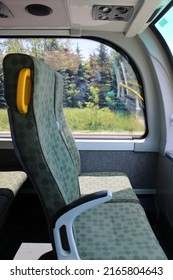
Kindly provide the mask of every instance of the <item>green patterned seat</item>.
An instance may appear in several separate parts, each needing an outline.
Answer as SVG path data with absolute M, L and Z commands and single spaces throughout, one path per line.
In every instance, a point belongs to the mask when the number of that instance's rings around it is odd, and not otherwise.
M 129 202 L 139 202 L 139 200 L 134 192 L 134 191 L 131 186 L 130 182 L 128 178 L 124 173 L 112 172 L 93 172 L 91 173 L 83 173 L 79 176 L 79 180 L 80 188 L 82 194 L 88 194 L 93 192 L 94 191 L 99 191 L 106 188 L 110 189 L 112 192 L 112 199 L 108 202 L 116 202 L 120 201 Z
M 99 172 L 85 173 L 81 173 L 81 168 L 80 155 L 71 131 L 67 123 L 63 110 L 63 80 L 59 72 L 56 76 L 57 81 L 56 85 L 55 96 L 55 109 L 56 119 L 58 123 L 59 129 L 64 140 L 67 146 L 73 160 L 73 162 L 76 167 L 77 172 L 79 176 L 79 182 L 81 195 L 85 195 L 106 188 L 111 190 L 113 194 L 112 193 L 112 198 L 109 202 L 116 202 L 120 200 L 125 201 L 139 202 L 139 201 L 133 190 L 130 182 L 126 174 L 122 173 L 114 172 Z
M 100 192 L 87 196 L 81 197 L 79 186 L 78 173 L 72 157 L 61 131 L 55 115 L 54 106 L 55 89 L 57 86 L 57 73 L 51 67 L 40 60 L 27 55 L 17 54 L 12 54 L 5 57 L 4 62 L 4 77 L 5 95 L 7 103 L 9 107 L 9 114 L 12 136 L 15 149 L 19 158 L 32 181 L 42 203 L 47 220 L 50 236 L 50 240 L 56 257 L 60 259 L 78 259 L 78 255 L 82 259 L 166 259 L 165 255 L 149 225 L 142 207 L 137 203 L 122 202 L 100 204 L 101 202 L 106 201 L 110 198 L 110 191 Z M 31 72 L 30 79 L 27 75 L 27 84 L 31 79 L 31 97 L 24 98 L 24 103 L 28 101 L 28 111 L 21 113 L 16 105 L 16 90 L 18 86 L 18 77 L 21 70 L 29 68 Z M 73 223 L 72 216 L 77 217 Z M 28 89 L 24 91 L 28 92 L 29 87 L 25 86 Z M 74 254 L 70 253 L 74 250 Z
M 4 60 L 4 83 L 6 100 L 9 107 L 8 111 L 11 127 L 11 131 L 15 149 L 17 151 L 17 155 L 26 169 L 28 174 L 37 190 L 46 212 L 48 215 L 48 219 L 51 223 L 58 210 L 67 204 L 80 197 L 78 181 L 76 174 L 76 170 L 72 162 L 71 157 L 68 152 L 59 132 L 53 108 L 54 104 L 55 73 L 49 66 L 38 59 L 22 54 L 11 55 L 7 55 Z M 32 90 L 31 99 L 29 105 L 29 111 L 25 114 L 20 114 L 16 106 L 18 78 L 21 69 L 28 68 L 31 70 Z
M 9 171 L 7 172 L 0 172 L 0 190 L 5 189 L 6 189 L 10 190 L 13 194 L 15 196 L 22 185 L 25 181 L 27 177 L 26 173 L 22 171 Z
M 126 260 L 142 259 L 145 260 L 149 259 L 152 260 L 167 259 L 151 228 L 141 205 L 137 203 L 116 203 L 109 203 L 103 204 L 95 208 L 90 209 L 82 214 L 76 219 L 75 226 L 76 240 L 78 247 L 79 253 L 82 259 L 109 260 L 113 259 Z

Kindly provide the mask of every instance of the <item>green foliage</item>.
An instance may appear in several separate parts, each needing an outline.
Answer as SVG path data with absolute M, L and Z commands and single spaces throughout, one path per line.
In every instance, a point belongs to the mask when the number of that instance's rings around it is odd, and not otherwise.
M 0 51 L 5 54 L 10 53 L 24 53 L 32 55 L 39 58 L 43 58 L 44 57 L 45 41 L 44 39 L 40 39 L 34 38 L 32 39 L 6 39 L 1 42 L 0 43 Z
M 67 100 L 69 105 L 72 106 L 73 106 L 73 99 L 75 95 L 79 95 L 80 93 L 80 91 L 76 89 L 76 85 L 74 84 L 69 84 L 69 86 L 66 93 L 67 95 Z
M 64 112 L 68 123 L 70 127 L 73 132 L 108 132 L 116 133 L 140 132 L 142 135 L 144 132 L 144 127 L 142 123 L 141 125 L 140 119 L 136 118 L 136 116 L 134 115 L 122 114 L 118 114 L 114 112 L 107 108 L 98 109 L 87 107 L 89 108 L 82 108 L 84 109 L 76 108 L 64 108 Z
M 82 56 L 82 52 L 78 43 L 73 48 L 73 43 L 71 39 L 41 38 L 27 38 L 23 39 L 6 39 L 0 40 L 0 63 L 6 53 L 20 52 L 32 55 L 41 59 L 52 66 L 55 70 L 60 72 L 64 80 L 64 95 L 63 99 L 64 109 L 66 116 L 72 131 L 85 132 L 115 132 L 120 133 L 139 132 L 143 133 L 145 129 L 142 121 L 135 116 L 136 101 L 136 97 L 133 92 L 121 86 L 121 83 L 128 85 L 133 89 L 140 92 L 142 95 L 142 90 L 136 78 L 135 73 L 127 59 L 119 53 L 100 43 L 97 49 L 93 49 L 88 58 Z M 0 110 L 0 131 L 8 131 L 9 127 L 6 110 Z M 1 69 L 0 74 L 0 106 L 4 107 L 3 84 L 3 75 Z M 125 113 L 130 110 L 126 106 L 128 96 L 135 107 L 131 109 L 129 114 Z
M 5 109 L 0 109 L 0 132 L 8 132 L 10 130 L 9 125 L 8 117 L 7 112 L 7 110 Z
M 88 104 L 93 103 L 92 105 L 94 106 L 98 105 L 99 99 L 99 89 L 98 87 L 90 86 L 90 94 L 89 98 L 90 102 L 86 102 L 87 106 L 87 107 L 91 107 L 92 106 Z
M 64 111 L 67 121 L 70 127 L 73 132 L 83 132 L 87 133 L 92 132 L 104 132 L 115 133 L 119 134 L 120 133 L 129 134 L 136 133 L 141 133 L 141 136 L 144 132 L 144 127 L 140 120 L 133 115 L 117 114 L 106 108 L 99 109 L 95 110 L 95 108 L 65 108 Z M 2 132 L 10 130 L 9 125 L 7 113 L 7 109 L 0 109 L 0 131 Z
M 109 58 L 109 56 L 107 52 L 107 46 L 104 44 L 100 43 L 98 49 L 98 59 L 97 61 L 98 65 L 102 67 L 107 61 Z

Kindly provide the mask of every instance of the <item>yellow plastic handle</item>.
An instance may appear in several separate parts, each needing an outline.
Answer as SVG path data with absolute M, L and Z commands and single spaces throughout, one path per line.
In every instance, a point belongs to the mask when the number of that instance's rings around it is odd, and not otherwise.
M 17 108 L 20 113 L 25 114 L 28 112 L 28 106 L 30 101 L 31 93 L 31 72 L 29 68 L 23 68 L 20 72 L 18 77 L 17 92 Z

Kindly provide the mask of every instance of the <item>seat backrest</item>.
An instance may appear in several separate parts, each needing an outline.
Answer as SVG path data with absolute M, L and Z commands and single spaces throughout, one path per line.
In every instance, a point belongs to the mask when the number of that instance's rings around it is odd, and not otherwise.
M 59 131 L 54 109 L 55 97 L 55 90 L 58 86 L 59 81 L 56 77 L 55 71 L 47 64 L 40 60 L 30 56 L 22 54 L 10 54 L 5 57 L 4 62 L 4 78 L 5 96 L 9 109 L 9 115 L 13 142 L 19 157 L 27 173 L 30 177 L 39 195 L 49 223 L 54 222 L 54 218 L 59 210 L 66 205 L 80 197 L 78 178 L 76 168 L 62 136 L 61 132 Z M 31 74 L 24 74 L 24 82 L 19 82 L 18 79 L 22 69 L 29 69 Z M 26 107 L 26 112 L 18 112 L 24 110 L 20 108 L 19 102 L 23 102 L 21 106 Z M 30 89 L 30 81 L 31 83 L 31 92 Z M 25 89 L 21 92 L 22 87 Z
M 68 148 L 71 155 L 73 161 L 76 167 L 76 169 L 78 173 L 79 176 L 81 172 L 81 166 L 80 155 L 75 142 L 74 138 L 70 129 L 68 125 L 64 114 L 63 105 L 63 101 L 64 85 L 62 76 L 58 73 L 56 73 L 56 80 L 55 99 L 55 113 L 57 121 L 59 125 L 59 128 Z

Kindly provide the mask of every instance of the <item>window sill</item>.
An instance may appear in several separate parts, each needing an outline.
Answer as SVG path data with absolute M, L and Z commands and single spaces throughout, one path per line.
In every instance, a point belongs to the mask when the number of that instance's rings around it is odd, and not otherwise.
M 13 149 L 13 145 L 12 140 L 10 137 L 1 137 L 0 135 L 0 149 Z
M 125 151 L 134 151 L 136 150 L 135 146 L 139 144 L 141 148 L 141 145 L 145 147 L 145 143 L 146 139 L 120 139 L 94 139 L 86 139 L 88 138 L 78 139 L 79 138 L 75 139 L 78 150 L 97 150 L 97 151 L 101 150 L 114 151 L 118 150 Z M 0 138 L 0 149 L 13 149 L 13 143 L 11 137 L 9 133 L 1 133 Z
M 135 144 L 134 140 L 106 140 L 92 139 L 94 140 L 88 139 L 76 139 L 76 144 L 78 149 L 81 150 L 112 150 L 110 151 L 117 150 L 134 150 L 134 144 Z

